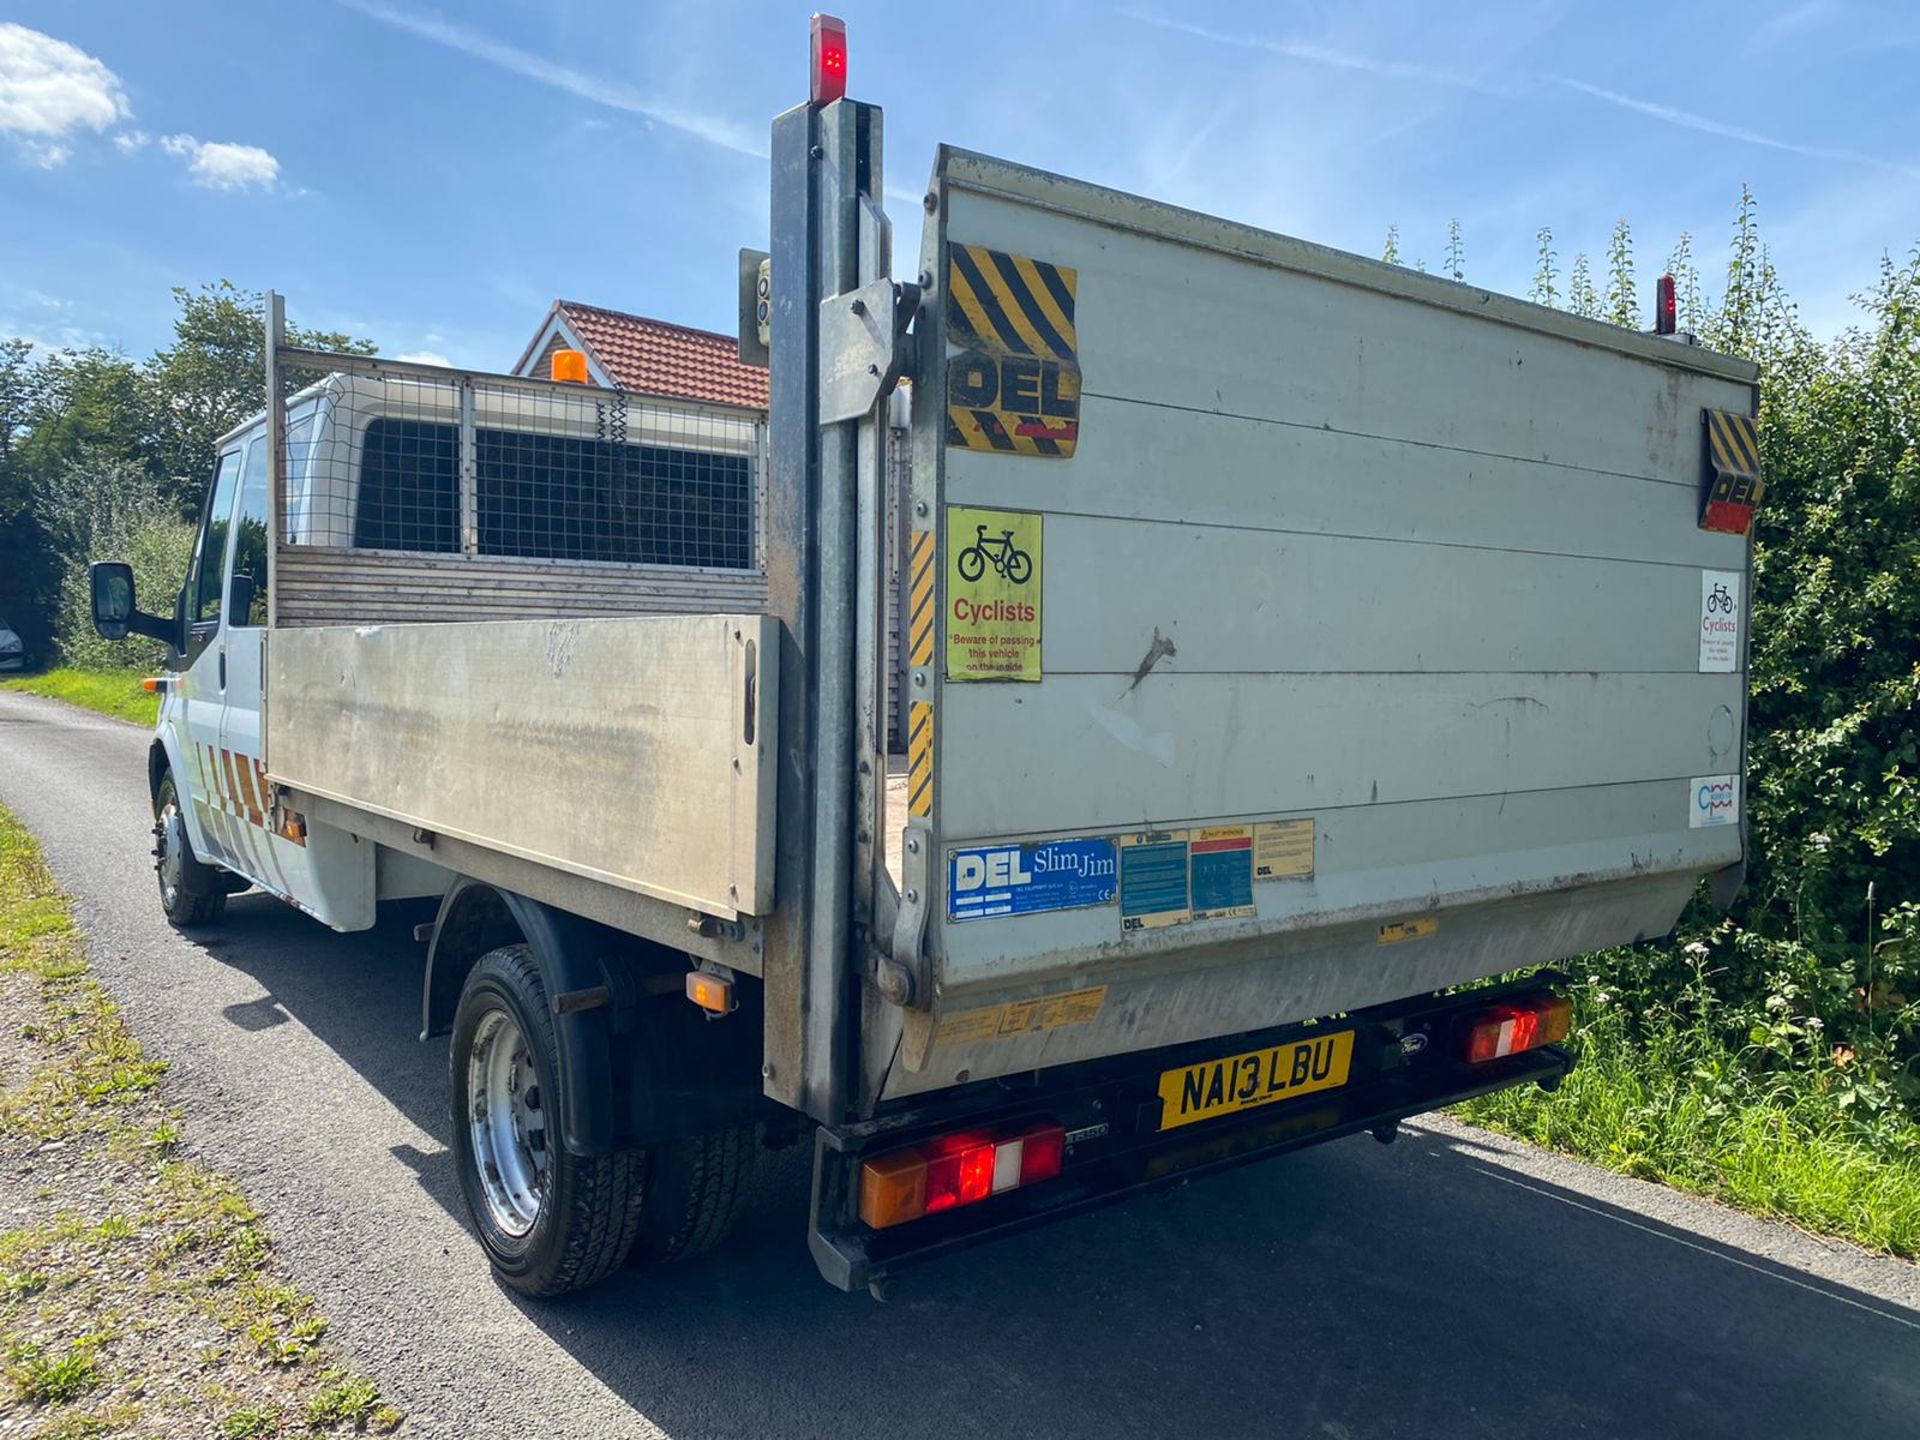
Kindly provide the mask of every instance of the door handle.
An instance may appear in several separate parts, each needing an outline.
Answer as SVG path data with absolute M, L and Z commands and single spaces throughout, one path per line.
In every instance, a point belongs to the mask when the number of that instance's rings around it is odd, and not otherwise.
M 222 646 L 218 652 L 218 685 L 223 692 L 226 687 L 227 681 L 227 659 L 225 650 Z

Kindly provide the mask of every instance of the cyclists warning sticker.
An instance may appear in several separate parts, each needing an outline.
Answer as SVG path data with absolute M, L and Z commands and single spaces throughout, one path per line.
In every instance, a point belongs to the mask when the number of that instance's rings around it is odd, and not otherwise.
M 950 681 L 1038 681 L 1042 678 L 1041 657 L 1042 612 L 1042 515 L 951 506 L 946 511 L 946 678 Z
M 1739 669 L 1741 660 L 1740 628 L 1742 575 L 1738 572 L 1706 571 L 1701 573 L 1702 587 L 1698 668 L 1700 673 L 1730 673 Z

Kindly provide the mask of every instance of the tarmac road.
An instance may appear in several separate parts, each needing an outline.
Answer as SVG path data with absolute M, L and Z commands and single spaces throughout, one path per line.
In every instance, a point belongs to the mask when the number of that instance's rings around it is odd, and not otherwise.
M 336 1341 L 410 1413 L 409 1433 L 439 1436 L 1309 1436 L 1887 1437 L 1920 1435 L 1920 1270 L 1442 1122 L 1425 1122 L 1390 1148 L 1353 1138 L 1024 1235 L 912 1273 L 889 1305 L 835 1292 L 817 1277 L 805 1248 L 805 1183 L 796 1149 L 781 1159 L 742 1231 L 720 1257 L 669 1270 L 633 1271 L 565 1303 L 525 1303 L 495 1284 L 468 1233 L 447 1146 L 444 1042 L 417 1041 L 421 949 L 409 937 L 415 909 L 362 936 L 337 936 L 265 896 L 238 897 L 205 941 L 184 939 L 163 923 L 150 875 L 144 731 L 46 701 L 0 692 L 0 799 L 33 828 L 90 934 L 96 966 L 150 1050 L 173 1064 L 172 1094 L 201 1157 L 238 1177 L 267 1216 L 297 1282 L 317 1293 Z

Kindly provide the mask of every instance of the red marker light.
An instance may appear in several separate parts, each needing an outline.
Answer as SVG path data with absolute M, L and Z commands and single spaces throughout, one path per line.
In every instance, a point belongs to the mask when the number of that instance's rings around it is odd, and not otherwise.
M 1660 277 L 1656 285 L 1655 318 L 1655 333 L 1659 335 L 1671 335 L 1676 333 L 1677 317 L 1675 277 L 1669 273 Z
M 811 17 L 811 102 L 819 106 L 844 99 L 847 84 L 848 52 L 845 22 L 836 17 L 817 13 Z

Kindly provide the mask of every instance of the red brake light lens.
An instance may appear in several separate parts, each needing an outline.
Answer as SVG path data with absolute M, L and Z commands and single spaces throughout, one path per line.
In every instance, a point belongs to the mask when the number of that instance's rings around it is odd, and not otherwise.
M 1571 1005 L 1565 998 L 1550 994 L 1540 994 L 1493 1006 L 1473 1017 L 1469 1024 L 1466 1059 L 1470 1063 L 1481 1063 L 1558 1042 L 1566 1038 L 1570 1031 Z
M 811 51 L 812 57 L 810 97 L 813 104 L 827 104 L 844 98 L 847 84 L 848 50 L 845 22 L 836 17 L 817 13 L 811 17 Z
M 1045 1121 L 1010 1130 L 958 1132 L 867 1160 L 860 1167 L 859 1212 L 863 1222 L 876 1230 L 974 1203 L 996 1194 L 1058 1177 L 1063 1163 L 1065 1131 L 1061 1124 Z

